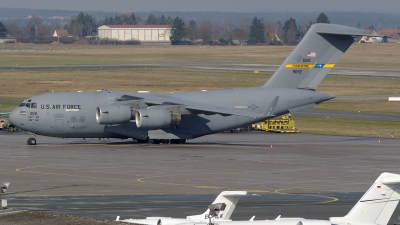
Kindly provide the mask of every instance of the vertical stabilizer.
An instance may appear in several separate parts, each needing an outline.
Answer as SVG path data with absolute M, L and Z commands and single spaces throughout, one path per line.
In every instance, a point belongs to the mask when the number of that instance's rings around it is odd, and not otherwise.
M 355 224 L 368 224 L 387 225 L 388 222 L 394 211 L 397 206 L 400 199 L 400 175 L 396 174 L 388 173 L 382 173 L 375 182 L 345 217 L 334 217 L 330 219 L 333 222 L 343 222 Z
M 294 50 L 263 87 L 291 88 L 310 89 L 315 89 L 322 80 L 335 65 L 343 54 L 351 45 L 354 41 L 355 36 L 364 36 L 366 31 L 359 29 L 341 25 L 327 24 L 320 23 L 312 25 L 306 34 Z
M 247 191 L 222 191 L 217 197 L 212 204 L 224 203 L 222 204 L 224 205 L 221 209 L 218 215 L 215 219 L 229 220 L 235 208 L 238 201 L 241 196 L 247 195 Z M 209 209 L 204 213 L 199 215 L 188 216 L 187 219 L 192 220 L 201 220 L 208 219 Z

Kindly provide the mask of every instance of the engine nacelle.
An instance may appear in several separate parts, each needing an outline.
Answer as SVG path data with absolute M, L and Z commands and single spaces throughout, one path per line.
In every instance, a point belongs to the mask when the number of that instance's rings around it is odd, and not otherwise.
M 96 119 L 97 123 L 102 124 L 115 124 L 126 123 L 130 121 L 130 120 L 134 118 L 134 116 L 130 107 L 125 105 L 119 105 L 121 106 L 115 105 L 106 105 L 104 106 L 100 106 L 96 108 Z
M 149 129 L 155 129 L 167 127 L 171 125 L 172 124 L 178 124 L 181 120 L 181 116 L 179 115 L 171 114 L 170 110 L 158 109 L 140 109 L 136 111 L 135 116 L 136 124 L 138 128 Z

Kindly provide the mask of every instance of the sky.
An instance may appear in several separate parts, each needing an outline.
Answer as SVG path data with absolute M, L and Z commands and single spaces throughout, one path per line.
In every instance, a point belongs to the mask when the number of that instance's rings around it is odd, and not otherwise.
M 88 11 L 123 12 L 174 11 L 187 11 L 191 12 L 202 11 L 241 12 L 308 12 L 322 11 L 327 12 L 332 11 L 355 12 L 400 13 L 400 0 L 306 0 L 62 0 L 0 0 L 0 7 L 5 8 L 49 9 Z

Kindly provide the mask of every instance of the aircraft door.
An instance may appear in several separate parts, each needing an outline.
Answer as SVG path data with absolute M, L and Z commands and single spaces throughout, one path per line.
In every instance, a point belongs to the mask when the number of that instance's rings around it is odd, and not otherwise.
M 62 133 L 63 131 L 63 119 L 56 119 L 55 121 L 54 132 Z

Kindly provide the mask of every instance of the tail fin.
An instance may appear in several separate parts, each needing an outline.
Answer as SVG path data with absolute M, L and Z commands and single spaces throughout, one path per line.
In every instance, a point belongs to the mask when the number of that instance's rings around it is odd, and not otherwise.
M 321 23 L 312 25 L 304 37 L 293 51 L 263 87 L 268 87 L 310 89 L 315 89 L 327 74 L 335 65 L 339 59 L 354 41 L 354 36 L 365 36 L 365 31 L 363 30 L 342 25 L 326 24 Z
M 344 222 L 354 224 L 370 224 L 387 225 L 400 199 L 400 175 L 396 174 L 388 173 L 382 173 L 375 182 L 358 202 L 352 209 L 345 217 L 333 217 L 329 219 L 333 222 Z
M 229 220 L 235 208 L 238 201 L 241 196 L 247 195 L 247 191 L 222 191 L 217 197 L 212 204 L 223 203 L 224 207 L 222 207 L 216 219 L 218 219 Z M 207 211 L 202 214 L 198 215 L 188 216 L 187 219 L 192 220 L 199 220 L 208 219 L 209 209 L 207 209 Z

